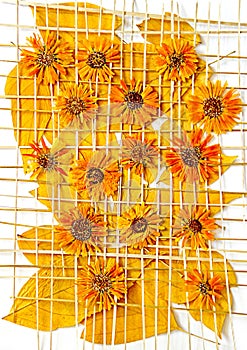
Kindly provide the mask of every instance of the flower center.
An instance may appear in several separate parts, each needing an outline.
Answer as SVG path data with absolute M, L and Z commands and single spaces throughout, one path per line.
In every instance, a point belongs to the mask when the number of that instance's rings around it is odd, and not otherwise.
M 106 275 L 102 273 L 98 274 L 96 274 L 92 283 L 92 288 L 96 291 L 102 294 L 109 292 L 109 291 L 112 287 L 112 282 L 110 278 Z
M 103 67 L 106 63 L 106 58 L 104 53 L 99 51 L 95 51 L 90 54 L 89 54 L 88 58 L 86 62 L 91 68 L 97 68 L 99 69 Z
M 55 168 L 56 163 L 54 158 L 55 157 L 50 154 L 42 154 L 38 156 L 37 159 L 38 164 L 44 169 L 51 170 Z
M 48 67 L 53 65 L 53 62 L 56 61 L 56 58 L 54 54 L 50 54 L 44 51 L 40 53 L 37 56 L 37 61 L 39 65 Z
M 104 178 L 104 174 L 102 170 L 98 168 L 90 168 L 88 171 L 86 176 L 89 181 L 90 185 L 96 185 L 102 182 Z
M 223 112 L 223 107 L 222 98 L 220 97 L 211 97 L 203 100 L 203 108 L 205 116 L 209 117 L 210 119 L 219 117 Z
M 81 218 L 72 222 L 71 228 L 71 232 L 72 234 L 77 240 L 84 241 L 88 240 L 91 236 L 92 232 L 92 226 L 90 221 L 86 218 Z
M 78 115 L 84 111 L 86 110 L 85 104 L 83 100 L 81 98 L 77 97 L 72 97 L 67 100 L 66 107 L 67 111 L 72 115 Z
M 182 149 L 180 153 L 183 163 L 190 167 L 197 167 L 200 159 L 201 159 L 201 155 L 200 148 L 198 147 L 190 147 L 188 148 Z
M 169 56 L 170 62 L 170 71 L 172 68 L 176 68 L 178 71 L 180 68 L 180 67 L 184 61 L 184 55 L 181 53 L 177 53 L 175 52 Z
M 142 97 L 141 94 L 138 93 L 134 91 L 130 91 L 125 97 L 125 102 L 127 102 L 127 107 L 132 110 L 135 110 L 141 108 L 144 102 Z
M 137 233 L 145 232 L 147 228 L 148 224 L 147 220 L 145 218 L 141 218 L 139 219 L 134 219 L 134 220 L 131 226 L 133 231 Z
M 207 295 L 210 289 L 210 287 L 208 283 L 201 282 L 198 287 L 199 287 L 199 290 L 202 295 Z
M 139 145 L 135 146 L 131 149 L 131 156 L 132 160 L 136 162 L 143 163 L 145 162 L 145 159 L 146 155 L 147 155 L 145 146 Z
M 190 219 L 189 222 L 189 224 L 188 225 L 190 230 L 195 234 L 199 233 L 200 231 L 201 233 L 202 227 L 202 226 L 200 222 L 198 220 L 194 219 Z

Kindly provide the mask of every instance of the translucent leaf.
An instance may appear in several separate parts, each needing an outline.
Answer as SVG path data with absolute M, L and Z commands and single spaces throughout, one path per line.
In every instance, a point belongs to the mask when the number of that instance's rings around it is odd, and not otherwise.
M 15 137 L 18 144 L 18 146 L 29 146 L 34 140 L 36 141 L 40 139 L 42 135 L 46 134 L 46 137 L 49 133 L 45 130 L 52 116 L 51 109 L 51 100 L 49 87 L 41 84 L 38 86 L 35 85 L 35 79 L 28 77 L 26 77 L 25 68 L 18 64 L 8 75 L 5 87 L 5 93 L 7 97 L 11 99 L 11 111 Z M 20 148 L 22 153 L 27 153 L 27 149 Z
M 170 331 L 180 329 L 176 322 L 173 312 L 168 307 L 168 303 L 163 297 L 161 290 L 159 292 L 158 299 L 156 300 L 154 277 L 154 274 L 147 273 L 144 282 L 144 300 L 142 300 L 142 285 L 141 281 L 136 282 L 128 291 L 126 306 L 117 305 L 116 310 L 112 309 L 103 313 L 98 313 L 93 317 L 88 318 L 84 320 L 85 329 L 83 332 L 81 337 L 88 341 L 101 344 L 106 340 L 106 344 L 118 344 L 140 340 L 159 334 L 166 333 L 169 329 Z M 161 281 L 161 289 L 163 285 Z
M 196 33 L 193 27 L 187 22 L 183 20 L 176 15 L 169 13 L 164 13 L 164 19 L 159 19 L 150 17 L 147 21 L 145 20 L 140 24 L 137 25 L 137 26 L 141 32 L 142 37 L 146 40 L 154 44 L 159 45 L 163 42 L 168 38 L 170 38 L 172 34 L 179 37 L 191 42 L 193 44 L 200 44 L 201 40 L 200 35 Z
M 75 42 L 75 33 L 77 34 L 76 41 L 80 44 L 82 40 L 86 38 L 88 34 L 96 36 L 104 30 L 104 36 L 112 38 L 112 32 L 120 26 L 122 22 L 121 18 L 113 14 L 106 13 L 105 10 L 96 5 L 82 2 L 72 2 L 68 3 L 52 4 L 48 6 L 38 6 L 32 7 L 35 17 L 37 27 L 49 27 L 50 31 L 54 28 L 55 32 L 59 27 L 59 31 L 65 41 L 73 43 Z M 115 36 L 115 41 L 118 42 L 119 38 Z
M 41 268 L 37 275 L 35 274 L 27 281 L 18 294 L 10 311 L 9 315 L 5 316 L 4 319 L 20 325 L 39 330 L 46 331 L 54 330 L 61 327 L 70 327 L 81 321 L 84 316 L 84 308 L 78 303 L 78 313 L 76 314 L 75 309 L 76 311 L 75 303 L 77 303 L 75 287 L 74 257 L 65 257 L 63 268 L 54 267 L 54 269 L 48 268 Z

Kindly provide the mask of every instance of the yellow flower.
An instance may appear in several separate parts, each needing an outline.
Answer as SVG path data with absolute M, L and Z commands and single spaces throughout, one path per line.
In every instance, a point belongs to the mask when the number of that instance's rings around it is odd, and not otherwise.
M 31 46 L 33 50 L 22 49 L 21 54 L 21 64 L 26 67 L 28 76 L 32 76 L 37 75 L 37 84 L 41 83 L 43 79 L 44 84 L 55 83 L 58 79 L 58 72 L 64 76 L 66 72 L 65 66 L 69 64 L 73 61 L 71 53 L 69 49 L 69 43 L 63 42 L 57 38 L 56 33 L 47 31 L 44 42 L 43 43 L 42 38 L 34 34 L 33 37 L 27 38 L 27 40 Z
M 124 297 L 127 292 L 125 280 L 125 276 L 123 268 L 118 266 L 115 259 L 111 258 L 105 261 L 99 257 L 96 261 L 82 268 L 78 273 L 78 279 L 77 283 L 78 287 L 78 299 L 84 301 L 88 301 L 87 307 L 93 306 L 99 303 L 99 311 L 106 310 L 110 310 L 112 306 L 116 304 L 115 299 L 119 300 Z
M 59 120 L 62 127 L 65 127 L 73 123 L 77 127 L 82 127 L 84 120 L 87 124 L 95 115 L 96 110 L 97 106 L 96 102 L 97 98 L 93 94 L 93 90 L 90 89 L 88 85 L 77 84 L 69 83 L 66 87 L 61 89 L 61 94 L 57 97 L 56 108 L 59 112 Z
M 95 209 L 88 204 L 84 203 L 78 205 L 78 207 L 71 209 L 66 212 L 62 212 L 60 217 L 56 219 L 60 225 L 55 227 L 55 239 L 59 245 L 66 253 L 79 255 L 86 256 L 88 252 L 93 253 L 96 251 L 101 251 L 100 247 L 102 244 L 102 238 L 107 235 L 106 223 L 103 216 L 95 212 Z
M 226 286 L 222 283 L 222 279 L 217 273 L 211 278 L 209 278 L 208 269 L 201 273 L 195 268 L 192 273 L 187 273 L 187 279 L 185 282 L 186 289 L 188 292 L 188 300 L 193 303 L 194 308 L 206 309 L 210 310 L 214 306 L 216 305 L 216 299 L 222 297 L 221 292 Z
M 135 78 L 131 80 L 130 89 L 122 79 L 120 82 L 120 87 L 114 86 L 112 87 L 111 96 L 111 102 L 113 102 L 111 109 L 113 116 L 121 116 L 120 121 L 127 124 L 144 125 L 148 123 L 152 122 L 153 118 L 157 116 L 157 108 L 159 107 L 158 94 L 154 91 L 152 87 L 146 86 L 144 90 L 140 81 L 135 82 Z
M 112 63 L 116 63 L 120 61 L 120 53 L 117 49 L 118 45 L 114 45 L 111 41 L 104 37 L 98 36 L 93 43 L 85 39 L 82 42 L 83 50 L 79 50 L 77 57 L 78 61 L 77 67 L 78 67 L 80 78 L 83 80 L 90 80 L 95 82 L 98 77 L 100 82 L 109 82 L 110 78 L 114 76 L 114 72 L 112 70 L 109 66 Z
M 217 134 L 225 133 L 232 130 L 239 120 L 238 114 L 242 111 L 242 102 L 237 91 L 232 88 L 227 91 L 227 82 L 221 87 L 221 83 L 218 79 L 215 83 L 208 81 L 207 85 L 203 84 L 196 89 L 194 95 L 191 95 L 187 102 L 189 119 L 193 124 L 198 123 L 199 126 L 203 125 L 204 130 L 209 133 L 213 131 Z
M 125 169 L 130 169 L 136 174 L 140 176 L 144 173 L 144 178 L 147 178 L 147 172 L 154 171 L 156 170 L 158 161 L 159 151 L 158 147 L 154 144 L 157 144 L 157 139 L 146 136 L 143 140 L 142 133 L 137 133 L 132 136 L 125 136 L 122 141 L 122 158 L 121 163 Z
M 31 143 L 30 145 L 34 152 L 33 154 L 24 154 L 22 155 L 31 158 L 27 163 L 28 165 L 28 173 L 32 172 L 31 179 L 37 179 L 40 174 L 48 173 L 54 171 L 59 173 L 62 175 L 67 176 L 67 173 L 63 170 L 59 161 L 59 157 L 67 153 L 70 150 L 63 148 L 53 153 L 51 153 L 42 136 L 41 140 L 42 147 L 36 142 Z
M 92 151 L 85 151 L 81 152 L 79 160 L 75 161 L 69 174 L 72 185 L 74 186 L 82 198 L 91 198 L 96 201 L 102 199 L 106 196 L 113 196 L 118 189 L 118 185 L 121 174 L 119 171 L 119 167 L 118 162 L 112 159 L 111 155 L 102 150 L 103 151 L 90 152 Z
M 162 228 L 161 224 L 162 220 L 158 214 L 156 213 L 157 211 L 153 206 L 142 203 L 143 204 L 137 204 L 133 206 L 116 219 L 117 221 L 116 228 L 120 230 L 120 242 L 124 243 L 133 248 L 139 249 L 155 244 L 156 238 L 160 236 L 159 228 Z
M 164 154 L 166 163 L 174 177 L 178 177 L 180 181 L 187 181 L 190 183 L 197 181 L 204 182 L 217 174 L 218 174 L 221 157 L 221 148 L 219 144 L 208 145 L 213 138 L 210 134 L 203 138 L 203 130 L 199 129 L 195 129 L 190 133 L 184 132 L 181 139 L 175 136 L 173 140 L 173 147 L 165 151 Z
M 208 249 L 207 242 L 209 240 L 214 240 L 214 235 L 213 231 L 218 228 L 214 218 L 210 217 L 210 211 L 204 208 L 195 206 L 192 210 L 187 207 L 180 209 L 179 213 L 176 217 L 177 221 L 173 227 L 173 236 L 175 236 L 177 241 L 182 241 L 183 248 L 189 240 L 192 249 L 201 248 Z
M 157 71 L 162 74 L 165 80 L 178 80 L 185 81 L 197 71 L 198 58 L 193 46 L 187 41 L 183 39 L 176 38 L 166 39 L 166 42 L 161 44 L 161 46 L 156 48 L 160 56 L 156 57 Z

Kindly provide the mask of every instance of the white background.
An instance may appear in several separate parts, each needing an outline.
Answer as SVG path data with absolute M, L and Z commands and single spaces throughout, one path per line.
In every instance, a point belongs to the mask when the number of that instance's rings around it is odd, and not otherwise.
M 199 350 L 203 349 L 210 350 L 216 349 L 225 350 L 246 350 L 247 312 L 247 248 L 246 209 L 242 204 L 246 204 L 246 198 L 237 201 L 224 212 L 224 217 L 235 218 L 243 221 L 221 222 L 219 214 L 219 222 L 224 228 L 218 237 L 233 238 L 231 240 L 215 242 L 217 248 L 227 250 L 226 256 L 231 261 L 237 275 L 239 287 L 232 289 L 234 301 L 232 315 L 226 320 L 220 345 L 216 345 L 214 333 L 203 327 L 204 337 L 212 341 L 203 341 L 196 337 L 177 332 L 172 333 L 169 342 L 165 334 L 158 337 L 157 349 L 183 350 L 188 349 Z M 16 247 L 14 238 L 16 234 L 25 231 L 25 227 L 16 227 L 4 223 L 37 225 L 44 223 L 51 223 L 52 215 L 41 213 L 34 215 L 30 212 L 7 210 L 9 208 L 43 208 L 43 206 L 30 197 L 30 199 L 15 198 L 17 193 L 19 197 L 28 195 L 28 191 L 33 188 L 31 184 L 0 180 L 0 317 L 7 315 L 12 304 L 13 298 L 24 283 L 35 271 Z M 16 165 L 21 163 L 13 134 L 10 110 L 4 110 L 10 107 L 9 101 L 4 99 L 4 87 L 6 76 L 16 63 L 18 49 L 9 43 L 25 44 L 27 36 L 31 35 L 34 29 L 34 22 L 31 11 L 27 6 L 19 6 L 18 21 L 21 26 L 31 26 L 27 28 L 20 28 L 17 39 L 17 7 L 15 1 L 9 2 L 0 2 L 0 26 L 1 30 L 0 43 L 0 179 L 28 179 Z M 214 25 L 210 24 L 198 25 L 197 29 L 207 30 L 208 25 L 216 30 L 222 28 L 221 21 L 246 22 L 247 6 L 247 1 L 226 0 L 221 2 L 217 1 L 199 0 L 197 6 L 194 0 L 179 1 L 157 0 L 137 0 L 134 9 L 138 12 L 157 13 L 173 11 L 183 17 L 219 21 Z M 0 350 L 54 350 L 103 349 L 101 345 L 84 344 L 80 339 L 81 327 L 77 327 L 60 329 L 51 333 L 39 332 L 4 321 L 0 319 Z M 220 56 L 225 55 L 232 51 L 236 51 L 235 55 L 247 57 L 247 35 L 242 33 L 239 40 L 237 34 L 222 36 L 203 36 L 204 44 L 198 47 L 198 52 L 216 54 Z M 227 80 L 229 85 L 239 89 L 242 99 L 246 102 L 247 70 L 246 59 L 224 59 L 213 65 L 214 70 L 222 73 L 214 78 Z M 246 191 L 246 167 L 236 166 L 228 170 L 220 180 L 213 187 L 219 190 Z M 241 124 L 239 133 L 229 134 L 220 137 L 218 141 L 226 148 L 236 147 L 234 152 L 226 149 L 225 153 L 230 155 L 237 154 L 239 162 L 245 162 L 244 151 L 240 149 L 245 145 L 244 124 Z M 124 5 L 126 11 L 133 11 L 132 1 L 114 0 L 95 1 L 90 1 L 108 8 L 122 11 Z M 140 341 L 133 344 L 114 346 L 113 349 L 155 349 L 155 338 L 150 338 L 144 342 Z M 191 333 L 202 336 L 202 329 L 201 324 L 190 318 Z M 189 320 L 185 317 L 179 320 L 186 329 Z M 26 265 L 26 268 L 12 268 L 13 265 Z M 237 25 L 233 28 L 247 30 L 247 26 L 242 28 Z M 208 62 L 215 60 L 209 57 Z M 226 72 L 235 72 L 230 75 Z

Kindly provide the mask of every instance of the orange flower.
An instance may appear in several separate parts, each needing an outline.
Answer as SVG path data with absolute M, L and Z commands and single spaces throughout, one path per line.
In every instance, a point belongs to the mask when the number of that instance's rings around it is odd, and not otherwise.
M 81 127 L 84 121 L 87 123 L 92 119 L 95 114 L 97 106 L 96 101 L 97 100 L 95 96 L 93 96 L 93 92 L 88 85 L 75 84 L 71 83 L 66 86 L 66 88 L 61 90 L 61 95 L 58 96 L 56 106 L 59 112 L 61 126 L 65 127 L 69 125 L 74 122 L 77 124 L 75 126 Z
M 79 70 L 79 74 L 82 80 L 91 80 L 94 82 L 98 78 L 100 82 L 109 82 L 110 78 L 114 76 L 114 72 L 109 68 L 109 64 L 116 63 L 120 61 L 120 54 L 117 49 L 118 45 L 113 45 L 113 43 L 104 37 L 98 36 L 93 43 L 91 42 L 85 39 L 84 39 L 82 43 L 84 50 L 80 50 L 77 56 L 78 62 L 77 66 Z
M 86 198 L 90 197 L 94 200 L 99 200 L 104 199 L 105 195 L 108 196 L 113 196 L 118 189 L 118 184 L 121 174 L 119 171 L 119 166 L 117 161 L 113 160 L 110 154 L 106 154 L 104 150 L 95 152 L 87 151 L 81 152 L 80 159 L 75 162 L 70 171 L 70 178 L 73 185 L 81 196 L 81 197 Z
M 212 131 L 217 134 L 226 133 L 227 131 L 231 131 L 239 119 L 238 115 L 242 110 L 241 106 L 242 102 L 237 91 L 233 88 L 226 90 L 227 84 L 226 82 L 222 87 L 221 83 L 218 79 L 215 83 L 208 81 L 207 85 L 202 85 L 196 89 L 195 94 L 191 95 L 187 103 L 189 118 L 192 123 L 202 125 L 204 130 L 209 133 Z
M 135 84 L 135 79 L 132 78 L 130 88 L 128 88 L 126 84 L 122 79 L 120 82 L 120 87 L 113 86 L 111 94 L 111 101 L 114 103 L 111 109 L 112 114 L 115 116 L 121 115 L 121 122 L 128 124 L 144 125 L 151 122 L 153 117 L 157 116 L 157 108 L 159 107 L 158 94 L 154 91 L 152 87 L 148 86 L 143 90 L 142 83 L 138 80 Z
M 41 83 L 43 79 L 44 84 L 52 83 L 53 85 L 58 79 L 58 75 L 57 71 L 65 76 L 66 72 L 65 66 L 69 64 L 73 61 L 72 56 L 69 49 L 69 43 L 63 42 L 56 36 L 55 32 L 51 32 L 47 31 L 46 36 L 44 42 L 42 42 L 42 38 L 34 34 L 33 37 L 27 38 L 27 40 L 33 48 L 33 52 L 24 48 L 21 52 L 21 62 L 27 69 L 29 76 L 37 75 L 37 84 Z
M 176 38 L 166 39 L 166 42 L 161 44 L 161 47 L 157 47 L 157 50 L 160 55 L 156 58 L 157 70 L 159 74 L 163 74 L 165 80 L 179 80 L 184 81 L 195 73 L 197 69 L 198 58 L 193 46 L 189 42 L 182 39 Z
M 188 292 L 188 301 L 193 302 L 193 306 L 196 308 L 204 309 L 204 308 L 208 309 L 208 310 L 213 308 L 211 307 L 216 305 L 215 303 L 216 299 L 222 297 L 221 292 L 225 287 L 220 276 L 216 274 L 211 278 L 209 278 L 207 269 L 206 271 L 201 273 L 195 268 L 192 273 L 187 273 L 187 280 L 185 281 L 186 289 Z
M 192 249 L 201 248 L 208 249 L 207 240 L 214 240 L 214 235 L 212 231 L 218 228 L 218 226 L 215 222 L 215 219 L 210 217 L 210 211 L 204 208 L 198 207 L 194 207 L 190 210 L 186 207 L 179 211 L 179 213 L 176 217 L 178 221 L 173 227 L 174 229 L 174 236 L 176 237 L 176 241 L 182 241 L 182 248 L 186 245 L 187 241 L 190 241 L 190 245 Z
M 31 179 L 36 179 L 40 174 L 55 171 L 67 177 L 67 173 L 61 168 L 58 158 L 67 153 L 70 150 L 64 148 L 54 153 L 51 153 L 44 140 L 42 136 L 41 140 L 42 148 L 40 147 L 38 143 L 34 142 L 30 145 L 34 151 L 34 154 L 24 154 L 22 155 L 32 158 L 28 162 L 28 173 L 32 172 Z
M 203 131 L 200 129 L 194 129 L 190 134 L 184 131 L 182 139 L 174 136 L 173 143 L 174 146 L 164 152 L 166 163 L 174 177 L 178 177 L 180 181 L 187 181 L 191 183 L 197 181 L 204 182 L 217 174 L 221 158 L 221 149 L 219 144 L 208 145 L 213 137 L 208 134 L 203 140 Z
M 79 255 L 86 256 L 88 252 L 93 253 L 96 251 L 100 251 L 100 245 L 102 245 L 102 241 L 100 241 L 101 238 L 107 235 L 106 223 L 103 216 L 95 212 L 95 209 L 88 204 L 84 203 L 80 204 L 76 208 L 68 210 L 67 212 L 63 212 L 57 220 L 61 226 L 55 226 L 55 239 L 59 244 L 59 245 L 66 253 Z
M 133 136 L 125 136 L 122 141 L 122 158 L 121 163 L 125 169 L 130 169 L 136 173 L 134 174 L 140 175 L 144 174 L 144 178 L 148 170 L 156 169 L 159 153 L 158 147 L 154 145 L 157 141 L 155 138 L 147 138 L 147 137 L 142 140 L 142 133 L 138 133 Z
M 156 238 L 160 236 L 159 229 L 164 228 L 161 225 L 162 220 L 156 212 L 156 210 L 153 206 L 142 203 L 141 205 L 137 204 L 133 206 L 128 210 L 124 212 L 121 216 L 117 218 L 117 223 L 116 228 L 120 230 L 120 242 L 124 243 L 133 248 L 140 249 L 146 247 L 146 246 L 155 244 Z
M 127 292 L 125 280 L 125 275 L 122 267 L 119 267 L 114 258 L 109 258 L 107 262 L 102 259 L 98 259 L 90 264 L 84 267 L 79 271 L 78 275 L 79 277 L 77 282 L 78 288 L 78 296 L 79 300 L 88 301 L 88 307 L 96 305 L 98 302 L 99 306 L 99 312 L 103 310 L 101 309 L 110 310 L 116 303 L 114 299 L 118 300 L 124 297 Z

